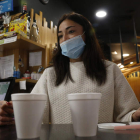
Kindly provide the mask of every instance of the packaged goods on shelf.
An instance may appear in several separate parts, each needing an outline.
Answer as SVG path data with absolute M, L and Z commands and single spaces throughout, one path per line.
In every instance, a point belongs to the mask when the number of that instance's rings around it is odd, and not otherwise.
M 30 20 L 31 20 L 30 16 L 28 16 L 27 23 L 27 35 L 29 39 L 30 33 Z
M 17 33 L 14 31 L 10 32 L 8 32 L 1 34 L 0 35 L 0 40 L 5 39 L 12 37 L 17 36 Z
M 14 31 L 10 32 L 8 32 L 4 33 L 4 37 L 5 39 L 8 38 L 12 37 L 17 36 L 17 33 Z
M 26 15 L 28 14 L 25 14 L 25 15 L 20 18 L 20 19 L 13 21 L 10 22 L 10 27 L 9 31 L 12 32 L 10 31 L 15 31 L 15 32 L 20 34 L 25 37 L 28 38 L 27 35 L 27 19 Z
M 9 24 L 11 20 L 11 18 L 10 14 L 6 12 L 5 15 L 2 16 L 3 20 L 4 20 L 3 25 L 4 29 L 3 32 L 5 33 L 9 31 Z
M 36 19 L 35 22 L 34 21 L 31 27 L 30 34 L 30 39 L 38 43 L 41 43 L 39 32 L 39 29 L 36 23 Z
M 3 33 L 5 33 L 9 31 L 9 26 L 11 19 L 10 13 L 9 12 L 5 12 L 5 13 L 6 14 L 2 15 L 3 23 L 0 24 L 0 34 Z

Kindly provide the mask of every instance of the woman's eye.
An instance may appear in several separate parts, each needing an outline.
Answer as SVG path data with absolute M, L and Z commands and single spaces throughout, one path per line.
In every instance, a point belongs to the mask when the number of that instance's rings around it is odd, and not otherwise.
M 61 37 L 62 39 L 62 35 L 58 35 L 59 40 Z
M 69 33 L 74 33 L 75 31 L 74 30 L 70 30 Z

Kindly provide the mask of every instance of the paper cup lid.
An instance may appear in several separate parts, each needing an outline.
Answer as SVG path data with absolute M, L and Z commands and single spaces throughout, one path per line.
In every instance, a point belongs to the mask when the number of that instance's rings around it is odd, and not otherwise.
M 102 94 L 100 93 L 70 93 L 72 94 L 68 94 L 68 100 L 77 100 L 90 99 L 101 99 Z
M 129 122 L 129 125 L 140 125 L 140 122 Z
M 115 126 L 125 126 L 127 124 L 119 123 L 100 123 L 102 124 L 98 124 L 98 127 L 101 129 L 114 129 Z
M 12 99 L 12 101 L 15 100 L 46 100 L 47 95 L 45 94 L 33 94 L 25 93 L 21 93 L 19 94 L 13 94 L 11 95 Z

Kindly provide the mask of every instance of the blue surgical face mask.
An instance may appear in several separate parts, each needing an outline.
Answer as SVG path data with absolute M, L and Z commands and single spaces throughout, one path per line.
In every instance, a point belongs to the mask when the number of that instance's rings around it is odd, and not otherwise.
M 81 35 L 79 35 L 63 42 L 60 44 L 60 46 L 62 50 L 62 55 L 66 56 L 72 59 L 76 59 L 80 57 L 84 50 L 86 44 L 85 43 L 82 38 L 82 36 L 85 32 Z

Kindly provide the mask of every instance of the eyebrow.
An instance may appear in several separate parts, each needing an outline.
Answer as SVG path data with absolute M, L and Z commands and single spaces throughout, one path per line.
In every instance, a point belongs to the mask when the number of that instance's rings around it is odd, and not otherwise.
M 70 26 L 65 29 L 67 30 L 72 27 L 76 27 L 74 26 Z M 58 31 L 58 33 L 61 33 L 63 31 Z

